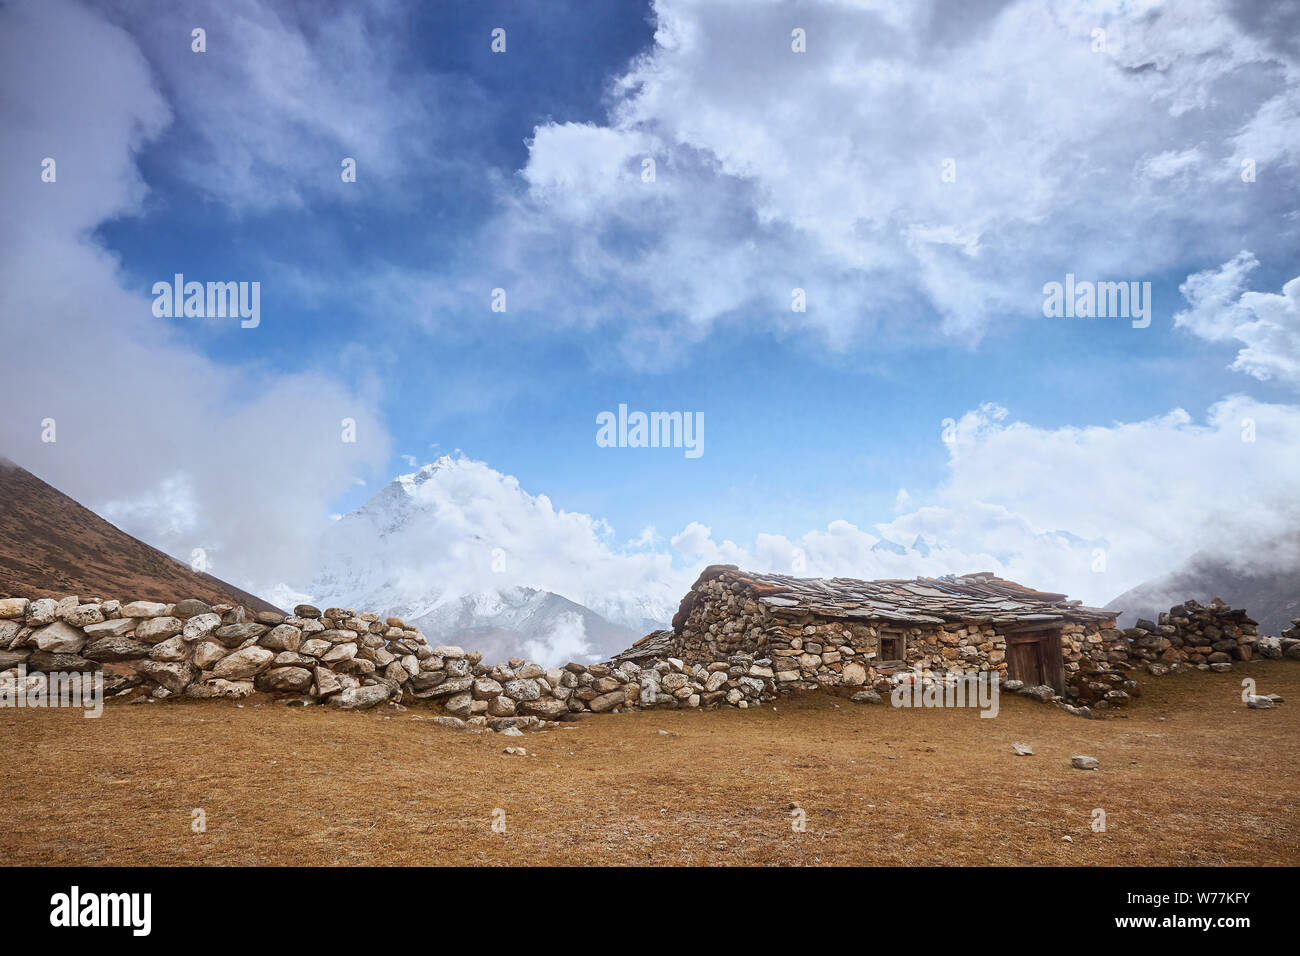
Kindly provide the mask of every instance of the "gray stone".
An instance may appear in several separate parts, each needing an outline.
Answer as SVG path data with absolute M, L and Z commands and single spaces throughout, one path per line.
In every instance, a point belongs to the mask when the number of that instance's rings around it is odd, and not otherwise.
M 29 643 L 43 651 L 59 654 L 78 654 L 87 642 L 87 636 L 78 628 L 61 621 L 56 621 L 33 632 Z
M 256 689 L 268 692 L 281 692 L 304 693 L 310 690 L 313 682 L 312 672 L 300 666 L 280 666 L 271 668 L 259 674 L 255 681 Z
M 197 641 L 212 635 L 221 625 L 221 617 L 213 612 L 201 612 L 186 619 L 180 635 L 187 641 Z
M 231 653 L 215 664 L 212 669 L 214 676 L 229 680 L 251 679 L 271 664 L 275 654 L 268 650 L 257 646 L 251 646 Z
M 268 629 L 265 625 L 254 623 L 234 623 L 219 627 L 213 632 L 213 636 L 219 641 L 228 647 L 236 648 L 251 639 L 260 638 Z
M 56 614 L 58 602 L 49 598 L 42 598 L 30 602 L 27 607 L 25 621 L 27 625 L 35 627 L 50 623 L 56 620 Z
M 204 670 L 209 669 L 231 652 L 224 645 L 212 640 L 204 640 L 195 645 L 193 659 L 195 665 Z
M 390 696 L 390 688 L 384 684 L 375 684 L 356 687 L 346 688 L 327 699 L 330 705 L 343 710 L 358 710 L 372 708 L 381 704 L 388 700 Z
M 180 601 L 173 608 L 172 615 L 186 622 L 196 616 L 210 614 L 212 610 L 208 604 L 200 600 L 191 598 Z
M 117 618 L 87 625 L 82 629 L 89 640 L 96 640 L 106 637 L 117 637 L 126 635 L 133 630 L 136 622 L 129 618 Z
M 185 689 L 197 675 L 197 671 L 189 662 L 164 662 L 145 660 L 136 665 L 136 672 L 173 693 L 178 693 Z
M 302 642 L 302 634 L 299 628 L 292 625 L 282 623 L 275 626 L 258 640 L 261 646 L 277 651 L 298 651 Z
M 1095 770 L 1099 769 L 1099 763 L 1094 757 L 1083 755 L 1076 755 L 1071 757 L 1071 766 L 1076 769 L 1089 770 Z
M 135 636 L 137 640 L 151 644 L 157 644 L 180 633 L 185 623 L 173 616 L 163 616 L 141 620 L 136 627 Z
M 119 610 L 123 618 L 153 618 L 167 615 L 168 604 L 144 601 L 134 601 L 122 605 Z
M 190 645 L 185 642 L 182 636 L 177 635 L 153 646 L 149 654 L 151 660 L 166 662 L 178 662 L 186 660 L 190 657 Z

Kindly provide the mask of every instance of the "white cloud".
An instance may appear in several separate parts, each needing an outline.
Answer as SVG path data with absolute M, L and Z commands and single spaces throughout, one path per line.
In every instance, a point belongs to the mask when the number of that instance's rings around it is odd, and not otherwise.
M 1260 264 L 1250 252 L 1243 251 L 1220 267 L 1191 275 L 1179 288 L 1192 307 L 1174 315 L 1175 324 L 1213 343 L 1235 340 L 1245 344 L 1230 367 L 1261 380 L 1275 380 L 1300 388 L 1300 275 L 1284 284 L 1281 294 L 1244 291 L 1248 275 Z
M 8 4 L 0 10 L 0 85 L 25 95 L 0 101 L 0 163 L 9 172 L 0 183 L 0 316 L 7 354 L 18 357 L 4 366 L 5 413 L 0 418 L 0 443 L 7 455 L 73 497 L 112 516 L 124 529 L 183 559 L 200 546 L 230 583 L 257 589 L 294 572 L 333 498 L 388 459 L 389 440 L 376 410 L 376 386 L 362 374 L 344 386 L 332 375 L 220 365 L 194 351 L 170 321 L 153 317 L 146 289 L 126 288 L 117 261 L 92 235 L 105 219 L 137 215 L 147 194 L 136 162 L 137 152 L 161 134 L 171 116 L 135 43 L 123 30 L 77 5 L 53 2 Z M 361 441 L 349 445 L 339 440 L 339 422 L 347 416 L 356 420 Z M 39 183 L 39 160 L 47 155 L 57 159 L 57 182 Z M 41 421 L 48 417 L 57 423 L 57 442 L 41 442 Z M 257 335 L 259 330 L 233 330 L 232 335 Z
M 646 551 L 646 534 L 618 549 L 609 525 L 594 517 L 557 510 L 547 496 L 530 494 L 515 480 L 478 461 L 446 459 L 396 481 L 359 512 L 335 526 L 316 552 L 331 556 L 314 589 L 319 598 L 386 608 L 397 606 L 412 617 L 460 595 L 516 584 L 553 591 L 619 621 L 666 621 L 701 568 L 716 563 L 803 576 L 895 578 L 989 570 L 1040 589 L 1062 591 L 1092 604 L 1104 603 L 1136 584 L 1174 569 L 1197 551 L 1208 551 L 1241 568 L 1300 563 L 1294 540 L 1300 509 L 1294 490 L 1300 432 L 1300 409 L 1233 395 L 1211 407 L 1201 422 L 1180 408 L 1151 419 L 1107 426 L 1044 428 L 1013 419 L 1007 409 L 989 403 L 958 420 L 946 478 L 920 506 L 899 494 L 907 510 L 869 528 L 841 519 L 793 538 L 765 532 L 749 543 L 715 538 L 712 527 L 692 521 L 670 539 L 671 549 Z M 498 552 L 505 565 L 492 566 Z
M 709 527 L 692 522 L 671 544 L 693 564 L 733 563 L 749 569 L 792 573 L 795 549 L 802 551 L 806 576 L 906 577 L 989 570 L 1037 588 L 1062 591 L 1089 602 L 1104 603 L 1135 584 L 1175 568 L 1197 551 L 1209 551 L 1242 568 L 1296 565 L 1294 530 L 1300 523 L 1300 501 L 1294 493 L 1300 443 L 1300 408 L 1262 403 L 1235 395 L 1212 406 L 1201 424 L 1180 408 L 1153 419 L 1101 427 L 1046 429 L 1011 420 L 1006 409 L 988 404 L 961 417 L 955 443 L 949 446 L 949 474 L 931 502 L 867 530 L 842 520 L 792 540 L 780 535 L 759 535 L 751 546 L 714 540 Z M 872 549 L 881 539 L 910 547 L 907 554 Z M 930 545 L 929 555 L 909 550 L 919 535 Z M 1254 442 L 1242 441 L 1245 422 L 1253 422 Z
M 587 307 L 572 304 L 564 283 L 529 290 L 535 307 L 560 306 L 575 321 L 594 322 L 612 313 L 626 319 L 628 358 L 685 348 L 717 322 L 735 319 L 815 332 L 840 346 L 887 326 L 898 334 L 931 336 L 933 325 L 916 319 L 931 310 L 947 333 L 964 338 L 980 335 L 991 316 L 1036 314 L 1043 279 L 1065 273 L 1147 277 L 1193 258 L 1222 255 L 1226 235 L 1273 256 L 1294 246 L 1298 223 L 1278 217 L 1284 167 L 1300 160 L 1300 138 L 1270 135 L 1294 122 L 1300 71 L 1265 29 L 1235 21 L 1224 2 L 1101 4 L 1018 2 L 992 5 L 829 3 L 806 7 L 728 0 L 655 0 L 656 44 L 614 83 L 608 122 L 602 127 L 559 120 L 537 127 L 521 177 L 528 189 L 488 231 L 491 247 L 522 276 L 559 276 L 572 269 L 607 298 Z M 1268 169 L 1250 188 L 1228 188 L 1246 148 Z M 643 152 L 657 161 L 657 180 L 647 185 L 634 172 Z M 809 311 L 792 315 L 788 298 L 794 285 L 808 290 Z M 807 29 L 808 52 L 790 52 L 791 24 Z M 1107 30 L 1107 49 L 1094 54 L 1090 31 Z M 945 159 L 955 161 L 956 181 L 940 177 Z

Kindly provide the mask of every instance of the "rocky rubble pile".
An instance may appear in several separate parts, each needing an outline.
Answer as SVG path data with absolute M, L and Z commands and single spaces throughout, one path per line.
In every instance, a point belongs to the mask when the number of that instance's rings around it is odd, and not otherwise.
M 1113 709 L 1125 706 L 1134 698 L 1141 695 L 1140 686 L 1129 672 L 1130 668 L 1123 663 L 1113 666 L 1078 672 L 1069 679 L 1069 698 L 1075 706 L 1099 710 Z
M 61 600 L 0 599 L 0 680 L 16 681 L 26 675 L 104 670 L 106 694 L 117 697 L 143 687 L 153 699 L 173 696 L 241 699 L 258 691 L 352 710 L 422 700 L 441 705 L 448 723 L 499 730 L 544 726 L 575 715 L 647 708 L 745 707 L 774 697 L 771 663 L 742 653 L 705 666 L 668 658 L 547 669 L 519 659 L 496 665 L 483 664 L 480 653 L 453 646 L 431 647 L 420 632 L 397 619 L 345 609 L 298 605 L 291 616 L 271 611 L 251 615 L 240 605 L 209 605 L 191 598 L 174 604 L 87 600 L 73 596 Z
M 1300 618 L 1280 637 L 1258 636 L 1256 622 L 1249 617 L 1244 609 L 1233 609 L 1216 597 L 1208 606 L 1191 599 L 1161 613 L 1157 622 L 1140 618 L 1134 627 L 1123 630 L 1130 662 L 1135 665 L 1144 665 L 1151 674 L 1157 676 L 1189 667 L 1224 672 L 1231 670 L 1233 663 L 1261 658 L 1300 657 Z

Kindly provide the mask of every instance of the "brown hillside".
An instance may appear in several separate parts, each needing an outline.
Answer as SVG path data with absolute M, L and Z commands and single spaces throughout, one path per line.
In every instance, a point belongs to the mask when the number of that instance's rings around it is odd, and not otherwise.
M 193 597 L 212 603 L 242 604 L 254 610 L 278 610 L 268 602 L 207 574 L 202 574 L 122 531 L 19 466 L 0 457 L 0 596 L 61 598 L 70 595 L 108 599 L 172 601 Z

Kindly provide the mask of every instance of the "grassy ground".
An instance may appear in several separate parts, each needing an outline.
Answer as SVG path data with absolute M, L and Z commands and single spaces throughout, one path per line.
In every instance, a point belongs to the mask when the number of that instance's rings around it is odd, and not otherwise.
M 1201 673 L 1146 681 L 1146 694 L 1121 718 L 1091 722 L 1005 694 L 997 719 L 980 719 L 975 711 L 899 710 L 816 697 L 751 711 L 661 712 L 591 717 L 567 729 L 511 738 L 438 729 L 421 708 L 390 716 L 248 702 L 109 703 L 101 719 L 84 719 L 78 711 L 0 710 L 0 858 L 12 864 L 1065 864 L 1300 864 L 1300 661 L 1254 663 L 1227 675 Z M 1280 693 L 1291 702 L 1269 711 L 1249 711 L 1239 699 L 1242 676 L 1256 677 L 1260 693 Z M 1069 757 L 1082 753 L 1099 758 L 1101 771 L 1074 771 Z M 806 833 L 791 830 L 794 802 L 807 813 Z M 195 807 L 206 811 L 207 833 L 190 830 Z M 1106 833 L 1090 829 L 1094 807 L 1106 811 Z M 492 831 L 493 811 L 505 810 L 506 832 Z M 1035 756 L 1014 756 L 1012 741 L 1028 742 Z M 527 747 L 526 758 L 501 753 L 515 743 Z

